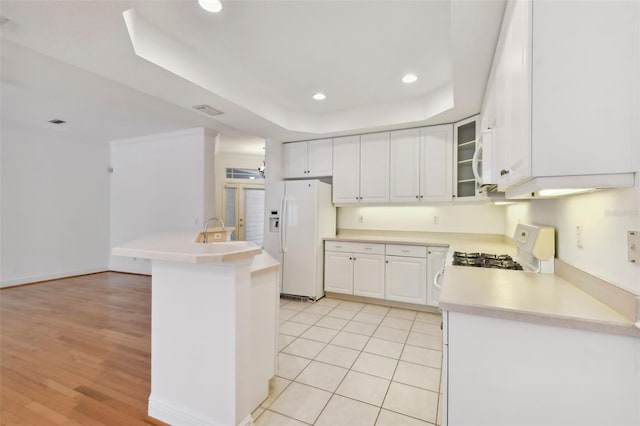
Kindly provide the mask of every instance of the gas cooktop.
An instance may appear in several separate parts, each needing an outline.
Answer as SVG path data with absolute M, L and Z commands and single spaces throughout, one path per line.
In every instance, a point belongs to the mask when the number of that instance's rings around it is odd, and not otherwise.
M 500 255 L 484 253 L 467 253 L 455 251 L 453 255 L 452 265 L 486 268 L 502 269 L 515 270 L 523 270 L 523 267 L 510 256 L 508 255 Z

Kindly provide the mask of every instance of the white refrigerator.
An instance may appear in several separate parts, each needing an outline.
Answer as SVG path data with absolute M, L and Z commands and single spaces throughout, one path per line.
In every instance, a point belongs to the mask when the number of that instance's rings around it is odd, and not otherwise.
M 266 204 L 265 251 L 281 262 L 281 294 L 298 296 L 316 300 L 324 296 L 323 271 L 324 251 L 323 238 L 336 236 L 336 210 L 332 202 L 331 185 L 317 180 L 296 180 L 294 181 L 274 182 L 268 189 L 268 197 Z

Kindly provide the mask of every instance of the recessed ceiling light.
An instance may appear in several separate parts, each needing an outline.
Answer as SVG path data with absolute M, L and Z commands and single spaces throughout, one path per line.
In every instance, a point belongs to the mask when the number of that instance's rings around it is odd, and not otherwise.
M 313 99 L 318 100 L 322 100 L 326 99 L 326 96 L 322 93 L 319 92 L 313 95 Z
M 414 74 L 406 74 L 402 79 L 403 82 L 406 83 L 412 83 L 416 81 L 417 81 L 418 77 Z
M 220 12 L 222 9 L 222 4 L 220 0 L 198 0 L 199 5 L 205 10 L 209 12 L 216 13 Z

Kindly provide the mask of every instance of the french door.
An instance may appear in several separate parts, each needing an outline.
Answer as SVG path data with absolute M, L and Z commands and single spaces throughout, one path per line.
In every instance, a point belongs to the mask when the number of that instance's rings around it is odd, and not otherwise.
M 225 225 L 236 228 L 232 235 L 232 240 L 242 240 L 251 241 L 262 248 L 263 244 L 264 220 L 264 183 L 248 183 L 230 179 L 225 182 L 224 189 L 224 217 Z

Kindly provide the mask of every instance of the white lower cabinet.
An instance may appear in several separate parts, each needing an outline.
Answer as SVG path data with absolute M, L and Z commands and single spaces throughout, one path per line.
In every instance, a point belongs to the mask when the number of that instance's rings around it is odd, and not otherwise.
M 385 299 L 410 303 L 422 304 L 426 304 L 427 300 L 427 268 L 426 247 L 419 246 L 387 245 L 387 249 L 385 279 Z
M 378 244 L 326 241 L 325 246 L 325 291 L 355 295 L 418 304 L 431 304 L 437 307 L 437 295 L 427 288 L 431 285 L 428 280 L 428 248 L 424 246 L 412 245 Z M 446 252 L 446 248 L 435 247 L 435 251 L 442 251 Z M 439 263 L 444 255 L 433 261 Z
M 617 335 L 464 313 L 444 310 L 443 316 L 442 421 L 442 425 L 493 425 L 497 426 L 532 425 L 565 426 L 636 425 L 640 424 L 640 412 L 637 405 L 640 392 L 640 340 L 636 337 Z
M 384 298 L 384 272 L 385 268 L 384 259 L 385 244 L 343 243 L 328 241 L 325 245 L 325 291 L 363 296 L 375 298 Z
M 377 298 L 385 298 L 385 264 L 383 255 L 378 255 L 355 253 L 354 256 L 353 281 L 353 294 L 356 295 Z
M 324 283 L 325 291 L 329 291 L 333 292 L 351 294 L 353 293 L 353 266 L 352 253 L 347 253 L 331 251 L 325 251 L 325 266 Z

